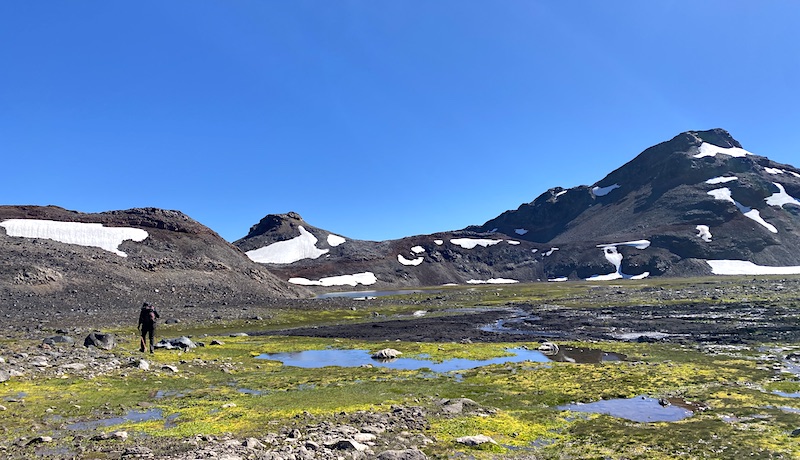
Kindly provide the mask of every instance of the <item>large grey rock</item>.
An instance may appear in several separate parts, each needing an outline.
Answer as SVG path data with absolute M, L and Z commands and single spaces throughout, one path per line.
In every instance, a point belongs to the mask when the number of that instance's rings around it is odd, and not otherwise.
M 187 337 L 183 336 L 183 337 L 167 339 L 162 339 L 157 343 L 155 344 L 155 348 L 172 349 L 179 349 L 186 350 L 196 348 L 197 346 L 194 342 Z
M 114 336 L 110 334 L 106 334 L 98 332 L 92 332 L 85 338 L 84 342 L 84 346 L 87 347 L 93 346 L 101 349 L 108 350 L 113 349 L 116 345 L 116 341 Z

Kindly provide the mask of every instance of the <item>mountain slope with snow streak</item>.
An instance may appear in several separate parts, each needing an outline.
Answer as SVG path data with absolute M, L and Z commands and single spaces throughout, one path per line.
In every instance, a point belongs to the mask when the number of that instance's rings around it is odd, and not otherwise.
M 50 206 L 0 206 L 0 252 L 4 256 L 0 268 L 0 302 L 6 305 L 36 305 L 72 309 L 135 309 L 145 301 L 164 306 L 200 305 L 212 308 L 233 301 L 249 304 L 262 304 L 281 297 L 303 297 L 311 294 L 306 289 L 277 278 L 262 266 L 250 260 L 240 251 L 211 230 L 179 212 L 150 208 L 87 214 Z
M 321 253 L 317 258 L 308 257 L 285 264 L 265 264 L 283 279 L 325 280 L 347 280 L 356 273 L 374 273 L 373 289 L 427 285 L 495 283 L 575 279 L 602 281 L 659 276 L 686 276 L 746 272 L 749 267 L 753 274 L 782 271 L 779 267 L 800 267 L 800 174 L 796 167 L 777 163 L 746 149 L 725 130 L 689 131 L 647 149 L 593 184 L 550 189 L 532 201 L 479 225 L 457 230 L 380 242 L 349 240 L 337 246 L 324 243 L 331 232 L 310 226 L 293 213 L 267 216 L 248 237 L 235 243 L 244 251 L 291 241 L 299 236 L 301 222 L 317 241 L 311 250 Z M 735 266 L 714 261 L 745 261 L 751 264 Z

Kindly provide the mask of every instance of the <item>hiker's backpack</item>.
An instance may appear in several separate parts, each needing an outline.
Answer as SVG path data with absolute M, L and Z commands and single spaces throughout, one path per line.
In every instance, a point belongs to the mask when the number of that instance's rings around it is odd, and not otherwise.
M 155 324 L 156 318 L 155 310 L 152 306 L 148 306 L 147 308 L 146 306 L 146 317 L 149 321 L 151 324 Z

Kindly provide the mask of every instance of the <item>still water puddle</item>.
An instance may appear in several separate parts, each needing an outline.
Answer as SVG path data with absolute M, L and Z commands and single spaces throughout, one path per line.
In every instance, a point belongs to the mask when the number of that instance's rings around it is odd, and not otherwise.
M 428 369 L 432 371 L 441 373 L 466 370 L 496 364 L 527 362 L 549 362 L 553 361 L 583 363 L 594 363 L 624 360 L 624 355 L 597 350 L 565 347 L 561 347 L 556 354 L 548 355 L 539 351 L 522 348 L 506 349 L 514 355 L 482 360 L 455 358 L 439 362 L 429 360 L 422 358 L 400 358 L 388 360 L 381 360 L 373 359 L 368 350 L 347 350 L 337 349 L 309 350 L 298 352 L 261 354 L 255 359 L 262 359 L 280 361 L 283 365 L 306 368 L 319 368 L 328 366 L 349 367 L 358 367 L 370 365 L 402 370 L 411 370 Z
M 629 399 L 621 399 L 605 400 L 584 404 L 580 403 L 558 406 L 557 409 L 577 412 L 596 413 L 604 414 L 637 422 L 672 422 L 684 419 L 693 415 L 693 411 L 687 408 L 688 403 L 679 404 L 683 400 L 669 400 L 670 404 L 662 405 L 658 399 L 641 396 Z
M 92 430 L 103 427 L 107 427 L 121 424 L 131 422 L 135 423 L 156 420 L 160 420 L 164 419 L 161 409 L 150 409 L 146 411 L 129 410 L 126 414 L 122 416 L 90 421 L 78 422 L 67 425 L 65 428 L 69 430 L 78 431 Z M 170 428 L 176 426 L 176 420 L 179 414 L 173 414 L 165 419 L 164 428 Z
M 494 364 L 514 363 L 526 361 L 545 362 L 550 360 L 541 352 L 521 348 L 507 349 L 514 355 L 484 360 L 478 360 L 455 358 L 441 362 L 412 358 L 399 358 L 387 360 L 372 359 L 369 350 L 344 350 L 338 349 L 310 350 L 288 353 L 271 353 L 259 355 L 255 358 L 280 361 L 283 365 L 306 368 L 319 368 L 328 366 L 349 367 L 357 367 L 370 365 L 402 370 L 410 370 L 429 369 L 435 372 L 447 372 L 471 369 Z

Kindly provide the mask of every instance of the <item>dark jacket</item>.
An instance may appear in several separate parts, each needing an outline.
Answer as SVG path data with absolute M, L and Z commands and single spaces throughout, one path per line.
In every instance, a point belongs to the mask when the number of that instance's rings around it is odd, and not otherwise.
M 148 306 L 141 309 L 138 322 L 138 326 L 147 329 L 153 328 L 155 325 L 155 320 L 161 317 L 153 306 Z

